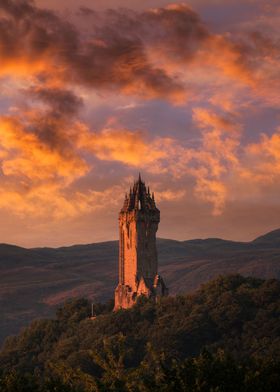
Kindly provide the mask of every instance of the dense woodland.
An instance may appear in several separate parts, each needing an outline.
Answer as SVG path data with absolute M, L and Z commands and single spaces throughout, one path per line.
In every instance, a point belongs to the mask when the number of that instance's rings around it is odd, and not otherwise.
M 132 309 L 112 312 L 113 303 L 96 304 L 94 310 L 97 317 L 93 320 L 89 319 L 91 305 L 84 299 L 70 301 L 57 311 L 55 320 L 36 320 L 18 336 L 8 338 L 0 354 L 0 392 L 62 391 L 76 392 L 107 391 L 139 392 L 154 391 L 211 391 L 215 392 L 226 391 L 280 391 L 280 280 L 264 280 L 233 275 L 219 278 L 205 285 L 193 295 L 162 298 L 156 303 L 141 297 Z

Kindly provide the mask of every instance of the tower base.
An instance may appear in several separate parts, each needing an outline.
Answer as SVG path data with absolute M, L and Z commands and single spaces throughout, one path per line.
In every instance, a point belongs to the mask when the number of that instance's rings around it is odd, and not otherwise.
M 139 282 L 135 283 L 136 290 L 133 290 L 131 286 L 120 284 L 117 287 L 115 291 L 115 304 L 114 311 L 121 309 L 127 309 L 133 306 L 137 302 L 137 298 L 142 295 L 148 298 L 155 298 L 168 295 L 168 290 L 164 283 L 163 279 L 157 274 L 154 279 L 148 279 L 150 278 L 145 279 L 142 277 Z

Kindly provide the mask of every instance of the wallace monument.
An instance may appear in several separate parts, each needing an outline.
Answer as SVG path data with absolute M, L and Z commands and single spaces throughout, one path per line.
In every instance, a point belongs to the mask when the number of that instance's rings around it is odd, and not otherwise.
M 156 234 L 160 220 L 160 212 L 157 208 L 155 203 L 154 194 L 151 195 L 149 188 L 147 189 L 139 173 L 139 178 L 130 191 L 125 197 L 124 205 L 119 214 L 119 283 L 115 291 L 115 310 L 122 308 L 128 308 L 134 305 L 138 297 L 142 295 L 154 298 L 168 294 L 168 290 L 165 285 L 162 278 L 158 274 L 158 266 L 156 242 Z

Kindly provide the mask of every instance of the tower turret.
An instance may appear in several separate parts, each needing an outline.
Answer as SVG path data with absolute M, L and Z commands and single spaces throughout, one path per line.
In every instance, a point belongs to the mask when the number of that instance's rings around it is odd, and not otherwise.
M 139 172 L 138 181 L 134 183 L 133 189 L 130 189 L 129 196 L 125 197 L 124 205 L 119 214 L 119 283 L 115 291 L 115 309 L 131 307 L 135 302 L 138 296 L 143 295 L 150 297 L 154 297 L 160 295 L 166 295 L 168 291 L 162 279 L 158 274 L 158 264 L 156 244 L 156 234 L 160 220 L 160 212 L 156 206 L 154 194 L 151 197 L 149 188 L 147 190 Z

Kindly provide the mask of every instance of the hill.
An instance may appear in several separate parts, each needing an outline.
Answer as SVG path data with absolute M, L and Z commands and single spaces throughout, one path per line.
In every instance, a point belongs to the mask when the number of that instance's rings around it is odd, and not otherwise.
M 0 356 L 0 388 L 2 381 L 3 391 L 66 391 L 71 392 L 110 391 L 135 392 L 158 391 L 198 391 L 251 392 L 279 391 L 280 382 L 280 281 L 245 278 L 239 275 L 218 278 L 205 285 L 198 291 L 193 294 L 162 298 L 157 303 L 142 297 L 132 309 L 115 312 L 111 311 L 112 304 L 102 305 L 95 304 L 96 319 L 89 319 L 91 304 L 86 300 L 72 300 L 59 309 L 54 320 L 35 320 L 17 337 L 8 338 Z
M 0 342 L 9 334 L 18 333 L 21 327 L 26 325 L 35 318 L 52 316 L 57 306 L 70 297 L 86 297 L 96 301 L 106 301 L 112 297 L 117 280 L 118 241 L 109 242 L 84 245 L 79 245 L 54 249 L 50 248 L 25 249 L 4 244 L 0 245 L 0 271 L 1 275 L 0 296 L 0 307 L 2 311 L 2 316 L 0 322 Z M 248 243 L 228 241 L 217 239 L 201 239 L 186 241 L 177 241 L 158 238 L 159 267 L 165 281 L 170 289 L 170 294 L 189 293 L 197 289 L 200 285 L 221 274 L 239 273 L 245 276 L 253 276 L 261 278 L 280 278 L 280 230 L 276 230 Z

